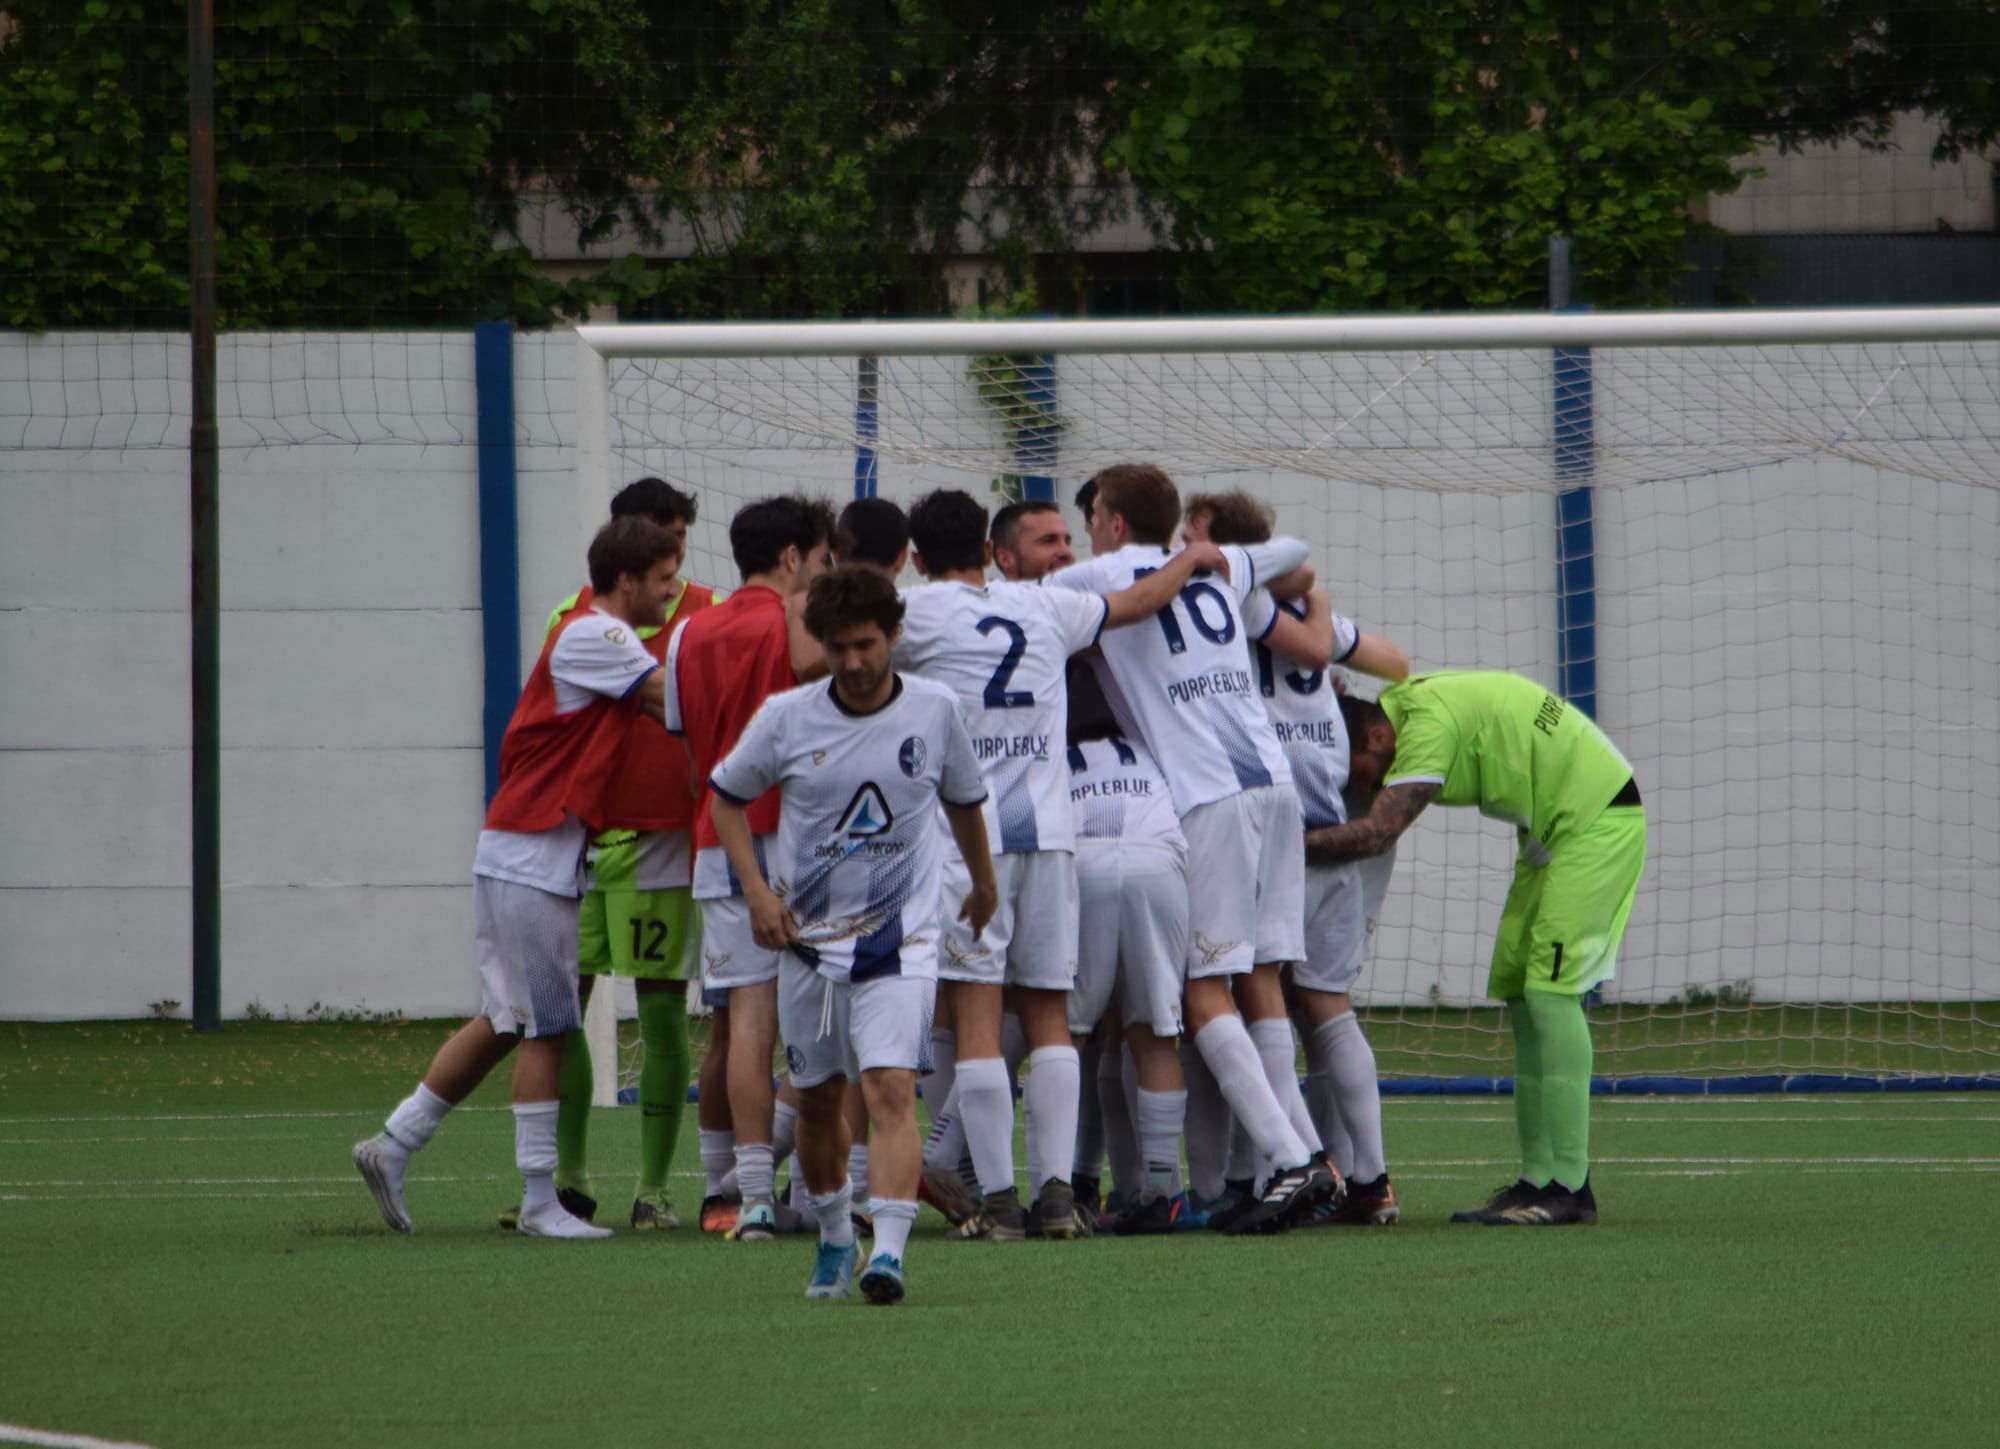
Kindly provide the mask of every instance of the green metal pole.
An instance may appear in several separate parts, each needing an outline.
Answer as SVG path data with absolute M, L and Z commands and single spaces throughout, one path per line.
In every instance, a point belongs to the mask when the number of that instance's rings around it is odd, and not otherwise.
M 192 766 L 191 839 L 192 887 L 192 1017 L 195 1030 L 214 1030 L 220 1027 L 220 853 L 218 436 L 216 422 L 216 177 L 214 145 L 214 89 L 213 0 L 189 0 L 189 101 L 192 417 L 190 440 Z

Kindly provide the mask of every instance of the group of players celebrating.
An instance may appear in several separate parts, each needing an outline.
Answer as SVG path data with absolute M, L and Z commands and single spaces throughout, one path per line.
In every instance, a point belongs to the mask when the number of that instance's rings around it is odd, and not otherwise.
M 1374 1058 L 1351 1001 L 1399 835 L 1429 802 L 1474 805 L 1518 828 L 1522 848 L 1488 982 L 1514 1026 L 1521 1176 L 1457 1221 L 1543 1226 L 1596 1220 L 1588 1172 L 1589 1035 L 1581 995 L 1609 976 L 1644 856 L 1644 818 L 1629 765 L 1587 717 L 1527 679 L 1503 673 L 1410 674 L 1403 652 L 1333 611 L 1299 540 L 1272 536 L 1272 515 L 1247 494 L 1181 495 L 1158 467 L 1127 463 L 1100 470 L 1077 495 L 1093 556 L 1079 563 L 1053 503 L 1013 503 L 993 518 L 967 493 L 937 490 L 910 508 L 860 499 L 843 513 L 797 495 L 749 503 L 728 530 L 741 585 L 725 597 L 678 576 L 695 501 L 657 478 L 626 487 L 588 552 L 590 587 L 559 607 L 509 728 L 473 870 L 482 1005 L 354 1159 L 387 1223 L 408 1233 L 403 1171 L 450 1110 L 511 1051 L 521 1204 L 504 1222 L 532 1237 L 604 1237 L 584 1166 L 592 1067 L 578 1027 L 591 980 L 607 971 L 636 977 L 641 1038 L 641 1171 L 629 1221 L 638 1230 L 680 1226 L 665 1191 L 690 1077 L 687 982 L 715 1017 L 696 1095 L 706 1194 L 700 1224 L 744 1243 L 818 1226 L 808 1297 L 899 1302 L 920 1200 L 944 1212 L 958 1241 L 1164 1233 L 1203 1225 L 1237 1235 L 1395 1222 Z M 1343 694 L 1342 667 L 1388 682 L 1378 702 Z M 1023 1109 L 1030 1201 L 1017 1194 L 1016 1093 Z M 915 1107 L 920 1079 L 932 1126 L 921 1140 Z M 770 1075 L 782 1039 L 787 1085 Z M 925 582 L 899 593 L 908 563 Z

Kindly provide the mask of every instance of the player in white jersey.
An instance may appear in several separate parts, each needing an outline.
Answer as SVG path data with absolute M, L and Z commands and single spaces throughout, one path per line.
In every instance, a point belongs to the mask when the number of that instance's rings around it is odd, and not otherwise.
M 637 639 L 637 630 L 661 626 L 681 550 L 667 530 L 645 518 L 619 518 L 600 529 L 587 552 L 594 607 L 574 613 L 545 643 L 503 738 L 499 784 L 475 853 L 473 898 L 482 1009 L 440 1048 L 419 1085 L 389 1114 L 382 1132 L 355 1145 L 351 1155 L 386 1223 L 405 1234 L 414 1231 L 401 1191 L 408 1160 L 428 1143 L 446 1115 L 516 1047 L 513 1086 L 517 1163 L 525 1182 L 516 1230 L 523 1235 L 575 1239 L 608 1237 L 610 1231 L 574 1217 L 559 1200 L 555 1182 L 560 1072 L 566 1041 L 582 1022 L 578 985 L 578 918 L 590 824 L 599 821 L 604 789 L 638 712 L 658 721 L 663 713 L 663 684 L 657 662 Z
M 1358 862 L 1306 866 L 1305 954 L 1286 971 L 1289 1002 L 1306 1046 L 1308 1105 L 1325 1146 L 1349 1152 L 1347 1194 L 1340 1202 L 1323 1205 L 1318 1220 L 1332 1225 L 1389 1225 L 1400 1215 L 1385 1163 L 1376 1062 L 1353 1006 L 1351 992 L 1365 957 L 1368 937 L 1365 881 Z M 1409 661 L 1392 642 L 1360 631 L 1350 620 L 1333 612 L 1325 594 L 1315 587 L 1300 601 L 1277 601 L 1261 589 L 1247 599 L 1244 613 L 1257 687 L 1292 772 L 1306 829 L 1345 823 L 1342 794 L 1349 771 L 1349 746 L 1331 666 L 1344 665 L 1394 681 L 1408 676 Z M 1272 515 L 1264 505 L 1243 492 L 1191 497 L 1182 536 L 1190 542 L 1260 543 L 1272 534 Z
M 941 968 L 959 1040 L 956 1095 L 984 1201 L 957 1233 L 964 1238 L 1018 1239 L 1029 1230 L 1014 1184 L 1012 1102 L 1000 1042 L 1003 988 L 1012 986 L 1030 1051 L 1024 1095 L 1031 1183 L 1037 1188 L 1034 1225 L 1045 1238 L 1087 1237 L 1091 1222 L 1077 1213 L 1069 1177 L 1074 1159 L 1080 1071 L 1065 999 L 1076 978 L 1077 915 L 1073 825 L 1064 768 L 1067 660 L 1109 632 L 1152 616 L 1202 565 L 1222 563 L 1219 550 L 1192 551 L 1150 577 L 1091 594 L 988 579 L 987 512 L 963 491 L 939 490 L 918 501 L 909 514 L 917 567 L 931 582 L 909 593 L 896 658 L 899 667 L 946 686 L 958 700 L 987 782 L 986 824 L 996 857 L 1001 905 L 984 939 L 974 940 L 947 921 Z M 947 864 L 947 901 L 965 884 L 955 864 Z
M 1245 656 L 1241 604 L 1251 592 L 1300 568 L 1308 551 L 1298 540 L 1280 539 L 1263 545 L 1225 547 L 1229 576 L 1194 578 L 1145 626 L 1106 637 L 1097 666 L 1109 702 L 1126 736 L 1144 739 L 1166 775 L 1190 850 L 1190 945 L 1185 1015 L 1199 1052 L 1266 1165 L 1264 1190 L 1226 1228 L 1238 1232 L 1277 1231 L 1303 1220 L 1340 1189 L 1337 1176 L 1325 1160 L 1298 1086 L 1278 967 L 1303 956 L 1303 826 L 1285 757 L 1269 726 Z M 1180 515 L 1180 499 L 1170 479 L 1155 466 L 1124 464 L 1099 471 L 1087 525 L 1096 557 L 1049 576 L 1048 583 L 1093 592 L 1124 587 L 1168 564 Z
M 974 938 L 993 914 L 997 896 L 981 812 L 986 786 L 951 693 L 891 669 L 891 649 L 903 611 L 892 583 L 876 569 L 845 565 L 815 582 L 803 617 L 824 650 L 833 678 L 770 697 L 711 776 L 713 822 L 743 887 L 758 944 L 780 953 L 779 1014 L 790 1078 L 800 1095 L 799 1154 L 822 1234 L 807 1297 L 845 1298 L 857 1264 L 843 1103 L 847 1080 L 860 1080 L 870 1112 L 875 1251 L 858 1283 L 867 1301 L 888 1305 L 903 1297 L 905 1248 L 916 1213 L 920 1159 L 914 1112 L 915 1080 L 929 1026 L 930 982 L 936 971 L 944 842 L 936 821 L 941 808 L 971 883 L 958 912 Z M 744 806 L 775 786 L 780 792 L 780 823 L 763 872 Z
M 1175 1043 L 1181 1032 L 1188 938 L 1187 846 L 1166 780 L 1144 745 L 1118 734 L 1108 712 L 1073 708 L 1069 758 L 1071 798 L 1078 838 L 1077 864 L 1081 913 L 1078 986 L 1071 994 L 1072 1027 L 1083 1030 L 1095 1025 L 1114 1000 L 1135 1079 L 1129 1114 L 1136 1128 L 1140 1172 L 1127 1205 L 1112 1223 L 1117 1234 L 1153 1234 L 1192 1226 L 1180 1176 L 1180 1147 L 1188 1093 Z M 1122 1066 L 1115 1078 L 1119 1094 L 1125 1093 Z

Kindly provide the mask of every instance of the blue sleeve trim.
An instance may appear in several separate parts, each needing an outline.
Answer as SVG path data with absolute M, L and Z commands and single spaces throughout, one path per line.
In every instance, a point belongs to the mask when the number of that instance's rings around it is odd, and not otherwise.
M 731 803 L 740 807 L 746 807 L 753 802 L 755 797 L 741 797 L 724 788 L 711 776 L 707 785 L 714 794 Z
M 1108 620 L 1109 606 L 1108 597 L 1100 595 L 1099 600 L 1101 609 L 1099 622 L 1088 647 L 1096 647 L 1100 641 Z
M 638 687 L 652 674 L 661 667 L 656 661 L 639 675 L 635 677 L 621 695 L 620 699 L 629 698 Z
M 966 809 L 979 807 L 986 803 L 991 795 L 983 794 L 977 799 L 965 802 L 952 801 L 940 795 L 940 799 L 947 805 L 956 808 Z
M 1361 638 L 1361 633 L 1357 628 L 1354 641 L 1348 650 L 1334 658 L 1332 662 L 1338 664 L 1344 664 L 1358 648 Z
M 1274 607 L 1271 618 L 1264 629 L 1254 636 L 1256 641 L 1261 642 L 1269 637 L 1274 630 L 1281 615 L 1282 611 Z

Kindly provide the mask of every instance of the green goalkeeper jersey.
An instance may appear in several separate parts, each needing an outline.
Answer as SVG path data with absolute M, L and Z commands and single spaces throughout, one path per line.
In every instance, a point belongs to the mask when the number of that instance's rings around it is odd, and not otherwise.
M 1632 777 L 1631 766 L 1592 719 L 1529 678 L 1501 671 L 1444 671 L 1414 676 L 1383 691 L 1378 701 L 1397 731 L 1396 754 L 1385 776 L 1384 784 L 1431 782 L 1440 785 L 1437 804 L 1477 806 L 1482 814 L 1514 824 L 1522 835 L 1521 851 L 1535 864 L 1543 864 L 1563 840 L 1589 826 Z

